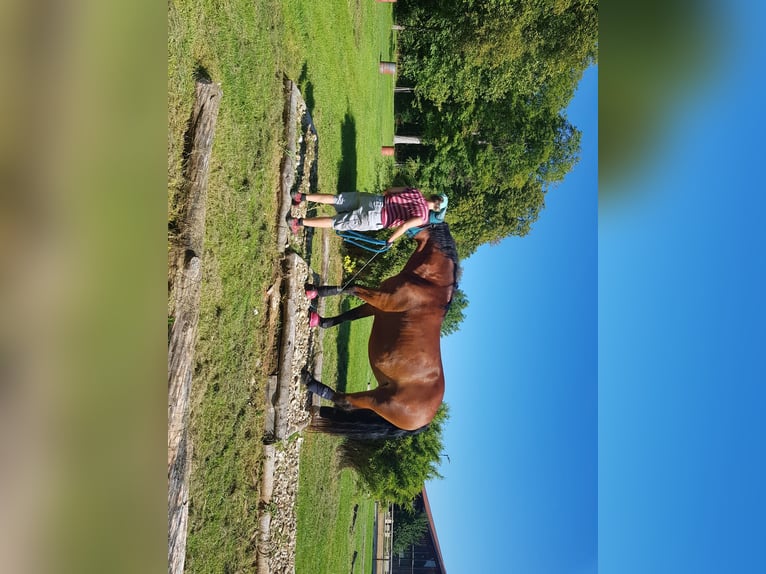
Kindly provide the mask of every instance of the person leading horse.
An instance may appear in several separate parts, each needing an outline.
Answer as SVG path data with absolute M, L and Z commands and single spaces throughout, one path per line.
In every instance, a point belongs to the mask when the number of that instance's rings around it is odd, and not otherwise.
M 363 438 L 379 438 L 417 433 L 425 429 L 433 418 L 443 399 L 445 384 L 440 348 L 441 326 L 456 289 L 459 265 L 456 247 L 447 223 L 436 223 L 425 227 L 414 238 L 418 246 L 400 273 L 383 281 L 378 289 L 355 286 L 344 289 L 340 287 L 306 285 L 306 294 L 310 298 L 352 293 L 365 303 L 336 317 L 324 318 L 311 311 L 310 325 L 328 328 L 343 322 L 371 316 L 375 317 L 368 345 L 369 362 L 379 386 L 372 390 L 354 393 L 338 393 L 305 372 L 303 381 L 312 392 L 335 403 L 336 408 L 322 407 L 308 428 L 319 431 Z

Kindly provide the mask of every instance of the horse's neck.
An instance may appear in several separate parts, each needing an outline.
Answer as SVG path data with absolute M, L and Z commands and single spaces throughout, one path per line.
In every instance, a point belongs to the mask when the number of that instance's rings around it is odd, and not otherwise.
M 432 284 L 445 287 L 454 285 L 454 264 L 445 256 L 436 250 L 434 250 L 429 254 L 416 254 L 408 263 L 405 270 L 416 275 L 426 281 Z

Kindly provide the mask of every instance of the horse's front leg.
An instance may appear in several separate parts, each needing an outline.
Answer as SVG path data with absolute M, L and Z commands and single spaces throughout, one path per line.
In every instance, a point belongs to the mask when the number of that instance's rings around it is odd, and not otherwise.
M 311 284 L 305 284 L 305 293 L 308 299 L 312 300 L 318 297 L 325 297 L 344 294 L 351 290 L 345 290 L 339 286 L 318 286 Z
M 364 304 L 334 317 L 324 318 L 314 311 L 310 311 L 310 319 L 309 323 L 311 327 L 329 328 L 344 322 L 366 317 L 373 315 L 375 310 L 370 304 Z
M 324 297 L 343 294 L 351 294 L 361 299 L 376 309 L 389 312 L 399 312 L 407 310 L 417 304 L 414 298 L 415 292 L 412 285 L 407 285 L 399 275 L 385 280 L 379 289 L 374 289 L 357 286 L 353 286 L 345 288 L 337 286 L 316 286 L 312 284 L 305 284 L 305 295 L 312 300 L 318 297 Z M 359 317 L 349 316 L 347 320 L 352 320 Z M 324 324 L 318 323 L 311 326 L 319 325 L 325 328 Z
M 417 305 L 416 292 L 412 286 L 404 285 L 400 283 L 394 283 L 387 285 L 383 284 L 379 290 L 361 287 L 354 287 L 346 291 L 365 301 L 369 305 L 378 310 L 386 312 L 402 312 L 410 309 Z M 388 279 L 386 283 L 392 280 Z

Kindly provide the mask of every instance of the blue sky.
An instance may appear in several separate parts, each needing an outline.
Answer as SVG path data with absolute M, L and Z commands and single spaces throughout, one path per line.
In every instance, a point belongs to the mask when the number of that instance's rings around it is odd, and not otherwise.
M 530 236 L 483 248 L 465 262 L 462 285 L 471 303 L 461 332 L 442 340 L 451 415 L 445 434 L 444 479 L 426 484 L 448 573 L 594 573 L 615 574 L 705 574 L 766 572 L 766 464 L 766 303 L 766 186 L 763 181 L 766 88 L 763 79 L 763 27 L 766 5 L 758 1 L 706 2 L 693 10 L 707 19 L 701 75 L 684 77 L 656 112 L 662 120 L 648 153 L 618 183 L 620 200 L 596 204 L 596 69 L 587 72 L 567 115 L 583 132 L 583 159 L 563 183 L 548 194 L 545 209 Z
M 684 93 L 666 104 L 667 123 L 657 135 L 652 150 L 636 171 L 620 182 L 622 199 L 599 207 L 599 563 L 602 573 L 766 573 L 766 527 L 765 421 L 766 291 L 764 149 L 763 25 L 766 15 L 763 2 L 739 2 L 713 7 L 705 40 L 709 53 L 700 76 L 684 82 Z
M 447 382 L 445 397 L 452 414 L 445 428 L 445 458 L 440 469 L 445 479 L 426 484 L 447 570 L 451 573 L 501 572 L 548 573 L 596 573 L 597 541 L 597 67 L 587 70 L 566 115 L 583 132 L 581 160 L 564 181 L 548 193 L 544 210 L 528 237 L 507 239 L 496 246 L 484 246 L 463 262 L 461 286 L 471 302 L 460 331 L 442 340 L 442 352 Z

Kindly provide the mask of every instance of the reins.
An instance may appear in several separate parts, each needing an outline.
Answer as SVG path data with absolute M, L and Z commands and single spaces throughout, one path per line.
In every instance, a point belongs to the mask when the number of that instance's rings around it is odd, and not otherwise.
M 351 230 L 341 231 L 336 230 L 336 234 L 345 241 L 350 244 L 375 253 L 382 253 L 388 251 L 392 245 L 385 240 L 368 236 Z
M 384 240 L 368 236 L 351 230 L 341 231 L 336 230 L 336 234 L 348 243 L 374 253 L 372 256 L 341 288 L 343 291 L 378 255 L 387 251 L 391 248 L 391 244 Z
M 344 291 L 349 284 L 364 270 L 366 266 L 374 260 L 379 254 L 385 251 L 376 251 L 372 256 L 345 284 L 341 287 L 341 291 Z

